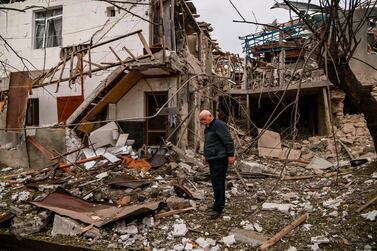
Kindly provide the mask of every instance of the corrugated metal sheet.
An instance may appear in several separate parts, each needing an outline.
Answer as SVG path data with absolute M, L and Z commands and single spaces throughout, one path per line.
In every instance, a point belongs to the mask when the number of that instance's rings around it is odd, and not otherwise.
M 141 205 L 136 205 L 124 207 L 117 207 L 110 205 L 95 203 L 90 203 L 71 195 L 66 191 L 61 188 L 50 194 L 41 201 L 30 202 L 37 206 L 50 210 L 59 214 L 73 218 L 88 224 L 92 224 L 95 226 L 100 227 L 109 223 L 125 218 L 154 211 L 158 208 L 161 202 L 159 201 L 145 203 Z

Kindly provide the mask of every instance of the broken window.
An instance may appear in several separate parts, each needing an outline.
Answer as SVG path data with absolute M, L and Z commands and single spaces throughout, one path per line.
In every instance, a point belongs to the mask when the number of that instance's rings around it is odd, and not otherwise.
M 32 99 L 28 99 L 28 103 L 26 117 L 26 126 L 38 126 L 39 124 L 39 99 L 37 98 L 30 98 Z
M 368 47 L 367 45 L 368 54 L 377 54 L 377 18 L 370 18 L 368 21 L 367 35 Z
M 110 6 L 106 8 L 106 11 L 107 17 L 115 17 L 116 13 L 115 7 L 114 6 Z
M 35 12 L 34 19 L 34 49 L 62 46 L 62 7 L 41 11 Z

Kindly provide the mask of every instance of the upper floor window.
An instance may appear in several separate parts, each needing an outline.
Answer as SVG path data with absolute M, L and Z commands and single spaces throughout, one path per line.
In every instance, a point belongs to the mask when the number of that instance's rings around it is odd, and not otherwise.
M 62 46 L 62 7 L 35 12 L 34 19 L 34 49 Z

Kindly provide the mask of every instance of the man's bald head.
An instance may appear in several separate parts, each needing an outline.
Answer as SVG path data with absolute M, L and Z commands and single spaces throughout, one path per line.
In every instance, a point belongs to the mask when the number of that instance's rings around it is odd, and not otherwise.
M 213 118 L 211 112 L 207 110 L 202 110 L 199 115 L 200 123 L 204 124 L 205 125 L 211 124 L 209 123 L 212 122 Z

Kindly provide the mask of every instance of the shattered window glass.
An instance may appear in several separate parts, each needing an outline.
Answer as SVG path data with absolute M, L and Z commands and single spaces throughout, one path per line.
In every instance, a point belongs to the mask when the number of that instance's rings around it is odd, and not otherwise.
M 42 11 L 42 12 L 35 12 L 34 29 L 34 49 L 62 46 L 62 6 L 60 8 Z

